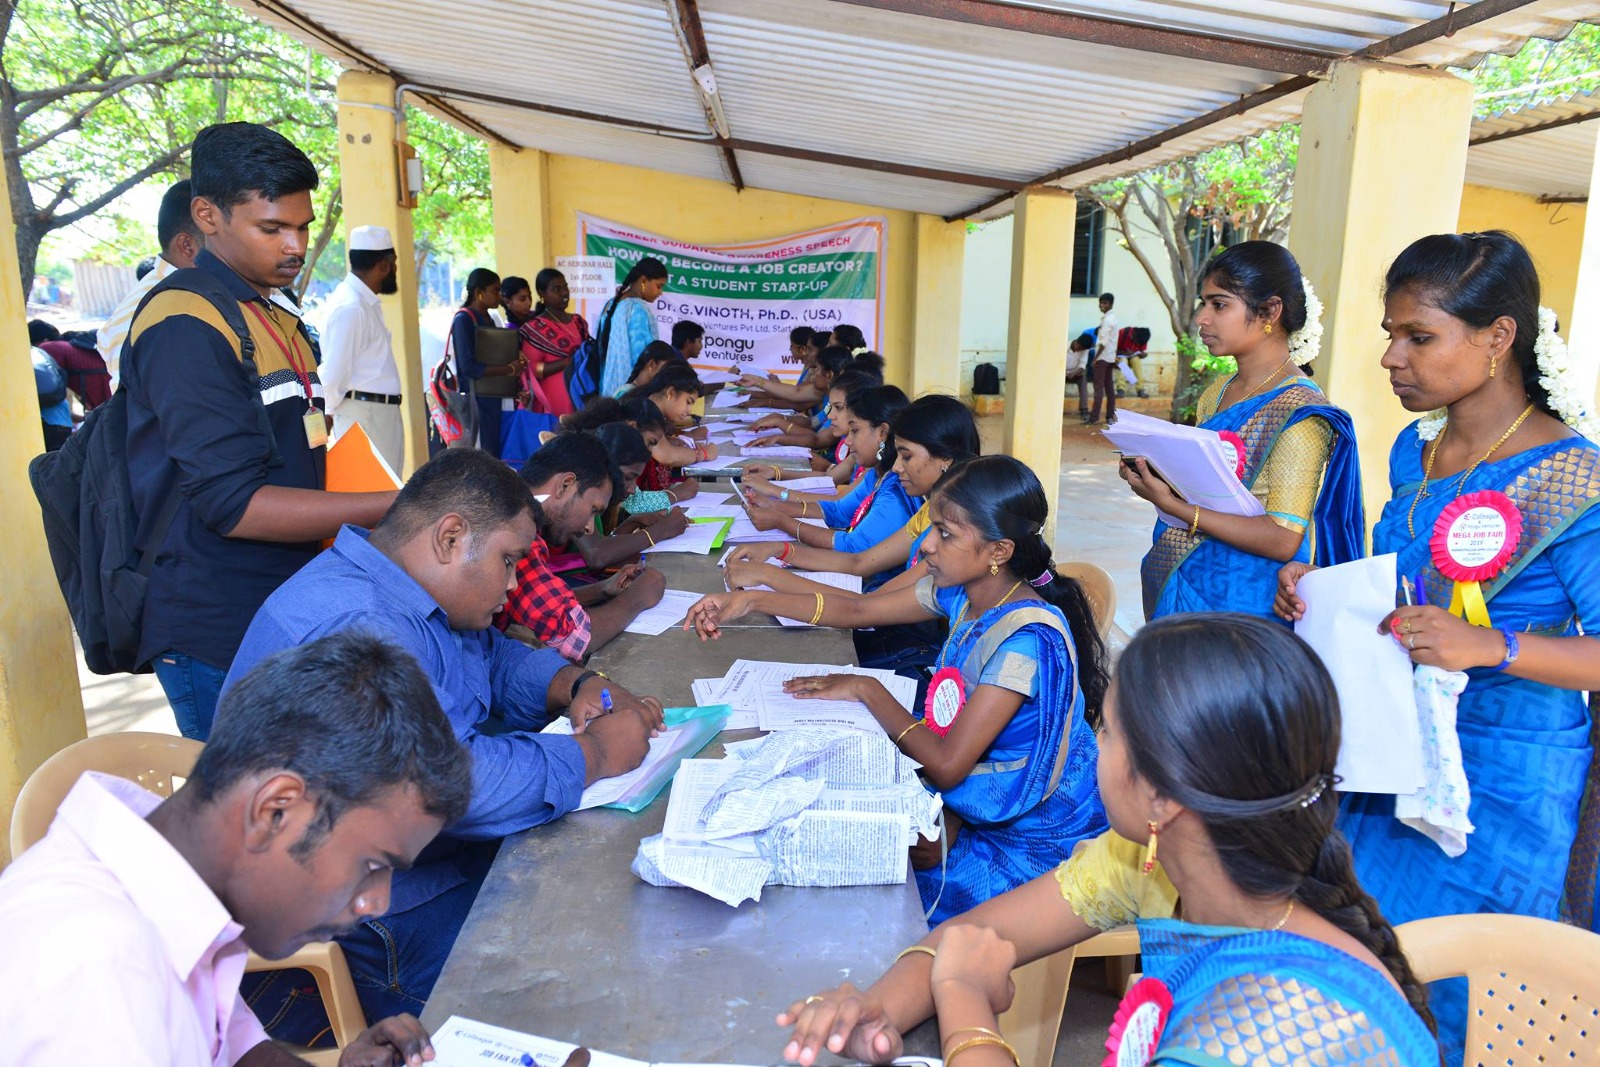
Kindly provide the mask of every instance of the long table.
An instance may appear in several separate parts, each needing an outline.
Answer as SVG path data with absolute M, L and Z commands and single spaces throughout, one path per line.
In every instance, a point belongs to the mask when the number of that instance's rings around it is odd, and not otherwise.
M 830 889 L 767 886 L 760 900 L 735 909 L 692 890 L 648 886 L 629 871 L 640 840 L 662 830 L 667 793 L 639 814 L 597 808 L 506 838 L 422 1017 L 431 1031 L 454 1014 L 646 1061 L 774 1064 L 787 1037 L 772 1019 L 788 1002 L 848 980 L 864 985 L 886 970 L 898 952 L 927 933 L 915 883 Z M 778 629 L 770 616 L 743 618 L 713 643 L 676 628 L 656 638 L 624 634 L 594 656 L 594 664 L 634 692 L 657 695 L 669 706 L 691 704 L 690 682 L 699 677 L 719 677 L 735 658 L 854 664 L 849 633 L 830 629 Z M 714 557 L 666 553 L 649 558 L 673 588 L 709 592 L 724 588 Z M 908 1054 L 938 1056 L 937 1031 L 927 1023 L 907 1035 Z M 723 742 L 756 735 L 747 731 L 723 734 L 700 756 L 720 758 Z

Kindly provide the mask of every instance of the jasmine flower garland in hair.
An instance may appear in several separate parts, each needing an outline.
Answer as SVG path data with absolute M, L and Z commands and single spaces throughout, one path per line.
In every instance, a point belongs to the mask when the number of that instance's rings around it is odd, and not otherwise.
M 1288 340 L 1289 353 L 1296 366 L 1305 366 L 1313 362 L 1320 351 L 1323 335 L 1322 317 L 1324 309 L 1309 280 L 1302 279 L 1306 310 L 1306 324 L 1291 334 Z

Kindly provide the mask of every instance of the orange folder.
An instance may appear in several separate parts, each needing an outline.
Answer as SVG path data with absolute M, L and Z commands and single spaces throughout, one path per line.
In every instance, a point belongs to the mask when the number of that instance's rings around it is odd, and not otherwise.
M 326 458 L 326 490 L 332 492 L 370 492 L 393 491 L 401 488 L 402 482 L 372 445 L 369 438 L 359 424 L 354 424 L 329 447 Z

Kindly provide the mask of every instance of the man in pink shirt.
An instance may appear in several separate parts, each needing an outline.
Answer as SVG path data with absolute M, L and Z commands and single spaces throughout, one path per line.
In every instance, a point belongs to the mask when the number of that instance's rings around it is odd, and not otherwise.
M 238 991 L 248 951 L 280 959 L 312 941 L 329 939 L 388 909 L 391 872 L 408 866 L 444 825 L 464 814 L 471 792 L 471 764 L 412 656 L 369 635 L 343 633 L 273 655 L 240 681 L 224 699 L 208 743 L 188 782 L 167 801 L 126 780 L 87 772 L 63 801 L 47 835 L 0 876 L 0 1064 L 53 1066 L 103 1056 L 137 1067 L 267 1067 L 304 1062 L 272 1044 Z M 379 1021 L 341 1054 L 340 1067 L 422 1063 L 434 1057 L 425 1032 L 411 1015 Z

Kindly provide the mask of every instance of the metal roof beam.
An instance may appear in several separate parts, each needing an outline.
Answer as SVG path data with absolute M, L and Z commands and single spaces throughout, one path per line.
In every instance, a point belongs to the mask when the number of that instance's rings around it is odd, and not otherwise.
M 1125 161 L 1154 150 L 1171 141 L 1315 84 L 1314 76 L 1292 78 L 1154 135 L 1110 152 L 1060 168 L 1032 181 L 1029 185 L 1047 184 L 1112 163 Z M 1452 8 L 1447 15 L 1378 42 L 1350 55 L 1349 59 L 1383 59 L 1529 5 L 1536 0 L 1479 0 L 1464 9 Z M 956 215 L 946 217 L 946 221 L 957 221 L 988 210 L 1006 201 L 1010 196 L 1002 194 Z
M 690 76 L 706 108 L 708 123 L 719 135 L 718 143 L 730 180 L 736 191 L 743 191 L 744 184 L 734 149 L 726 142 L 730 134 L 716 89 L 712 65 L 696 0 L 664 0 L 669 6 L 675 9 L 674 20 L 686 48 Z M 699 72 L 703 67 L 710 81 L 709 89 L 701 80 Z M 719 121 L 723 128 L 718 130 Z
M 1325 66 L 1336 55 L 1213 35 L 1187 32 L 1149 25 L 986 0 L 836 0 L 842 3 L 874 9 L 1147 52 L 1302 76 Z
M 1475 146 L 1497 142 L 1577 124 L 1600 118 L 1600 111 L 1569 116 L 1530 126 L 1494 133 L 1471 139 L 1468 145 Z

